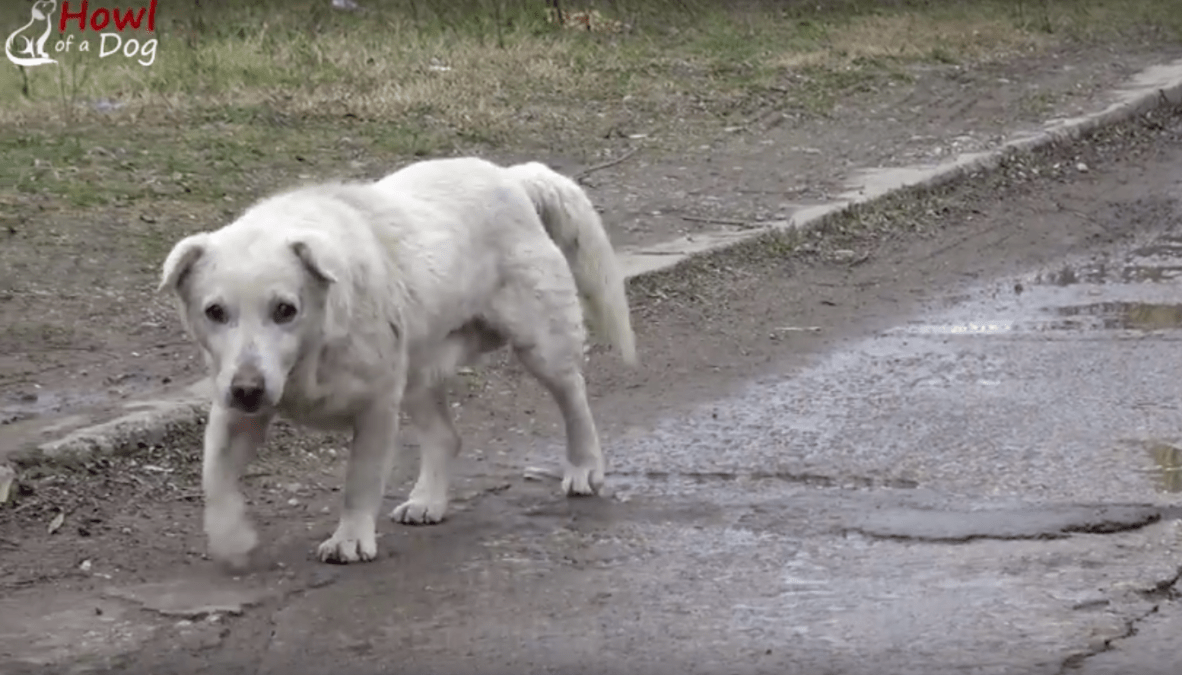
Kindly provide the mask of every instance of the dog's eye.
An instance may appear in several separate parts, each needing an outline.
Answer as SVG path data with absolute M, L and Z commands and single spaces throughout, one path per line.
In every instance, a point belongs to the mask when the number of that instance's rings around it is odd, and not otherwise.
M 211 304 L 205 308 L 204 312 L 206 317 L 213 323 L 224 324 L 228 319 L 226 311 L 221 305 L 215 304 Z
M 292 304 L 285 302 L 281 302 L 276 305 L 273 312 L 273 318 L 276 323 L 281 324 L 289 322 L 294 319 L 298 312 L 297 308 Z

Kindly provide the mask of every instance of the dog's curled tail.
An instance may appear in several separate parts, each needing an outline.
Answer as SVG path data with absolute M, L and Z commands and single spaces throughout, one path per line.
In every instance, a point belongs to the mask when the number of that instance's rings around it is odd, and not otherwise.
M 612 246 L 599 216 L 587 195 L 575 181 L 538 162 L 530 162 L 509 167 L 509 171 L 525 189 L 550 237 L 564 253 L 571 270 L 584 305 L 591 315 L 591 326 L 619 350 L 625 363 L 634 366 L 637 362 L 634 334 L 632 330 L 623 274 L 619 266 Z

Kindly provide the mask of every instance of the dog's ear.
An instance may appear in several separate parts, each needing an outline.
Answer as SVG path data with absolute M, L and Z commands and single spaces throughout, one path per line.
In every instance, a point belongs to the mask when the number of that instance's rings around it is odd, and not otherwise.
M 330 338 L 348 334 L 348 323 L 352 309 L 352 289 L 347 266 L 339 251 L 330 240 L 320 234 L 305 234 L 290 243 L 291 249 L 311 276 L 319 282 L 327 286 L 325 312 L 325 328 Z
M 183 238 L 177 243 L 166 258 L 162 266 L 161 280 L 156 292 L 159 292 L 167 288 L 175 292 L 179 290 L 179 284 L 191 269 L 193 264 L 204 254 L 208 239 L 208 233 L 200 233 Z
M 337 283 L 341 275 L 337 268 L 341 265 L 333 256 L 330 248 L 322 237 L 316 235 L 306 236 L 294 241 L 290 245 L 295 254 L 314 277 L 322 282 L 330 284 Z

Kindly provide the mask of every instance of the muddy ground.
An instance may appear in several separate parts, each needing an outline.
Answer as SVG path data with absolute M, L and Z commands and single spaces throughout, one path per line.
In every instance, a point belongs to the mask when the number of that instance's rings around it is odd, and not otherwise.
M 573 175 L 582 175 L 618 247 L 640 248 L 685 234 L 787 217 L 796 210 L 832 197 L 852 170 L 939 160 L 955 154 L 996 147 L 1009 132 L 1035 128 L 1051 117 L 1072 115 L 1102 107 L 1102 94 L 1147 65 L 1169 61 L 1182 53 L 1175 45 L 1113 50 L 1082 45 L 1055 53 L 1028 55 L 1003 63 L 914 67 L 902 77 L 892 74 L 859 79 L 840 92 L 837 104 L 824 114 L 787 105 L 772 93 L 722 136 L 704 135 L 694 127 L 642 128 L 626 115 L 612 121 L 606 137 L 562 145 L 555 140 L 528 153 L 474 146 L 464 150 L 503 160 L 543 159 Z M 159 262 L 182 232 L 221 225 L 234 211 L 211 206 L 195 219 L 189 203 L 174 195 L 184 185 L 154 184 L 140 189 L 159 193 L 155 198 L 87 209 L 86 242 L 76 242 L 78 211 L 25 204 L 5 218 L 6 266 L 0 273 L 0 367 L 0 424 L 51 414 L 102 407 L 195 380 L 202 374 L 199 356 L 181 332 L 168 299 L 154 293 Z M 374 176 L 412 159 L 375 153 L 335 135 L 328 146 L 293 150 L 300 158 L 276 157 L 277 174 L 296 182 L 318 174 Z M 78 149 L 84 156 L 109 158 L 113 165 L 133 167 L 139 161 L 97 136 Z M 316 160 L 320 156 L 352 158 L 347 169 Z M 784 81 L 784 93 L 809 83 Z M 625 161 L 588 173 L 583 172 L 622 157 Z M 734 326 L 736 336 L 751 327 L 742 320 Z M 225 171 L 227 167 L 211 162 L 204 171 Z M 132 181 L 145 167 L 129 169 Z M 260 178 L 247 175 L 241 179 L 254 185 Z M 183 135 L 166 142 L 184 143 Z
M 1182 157 L 1182 109 L 1155 114 L 1109 130 L 1081 144 L 1053 149 L 1032 160 L 1014 160 L 996 174 L 973 176 L 959 184 L 918 196 L 903 196 L 844 217 L 810 238 L 767 237 L 724 253 L 698 259 L 633 284 L 630 292 L 643 365 L 631 372 L 611 353 L 593 351 L 587 370 L 591 397 L 611 464 L 612 440 L 646 434 L 661 413 L 720 396 L 772 367 L 789 373 L 845 341 L 896 321 L 922 303 L 949 297 L 975 280 L 1033 267 L 1045 260 L 1121 243 L 1177 218 L 1176 203 L 1143 196 L 1178 190 L 1177 179 L 1154 168 Z M 150 580 L 180 569 L 206 570 L 197 479 L 199 438 L 192 434 L 128 456 L 100 459 L 82 467 L 43 467 L 21 475 L 15 499 L 0 509 L 0 589 L 96 589 L 114 581 Z M 557 413 L 543 391 L 505 356 L 457 382 L 453 397 L 466 446 L 452 522 L 439 528 L 403 528 L 382 522 L 384 557 L 428 541 L 447 547 L 458 530 L 473 538 L 504 509 L 529 509 L 561 515 L 573 507 L 557 496 L 555 483 L 522 481 L 526 463 L 558 465 L 558 457 L 546 454 L 560 438 Z M 325 568 L 309 561 L 312 549 L 333 525 L 347 440 L 339 436 L 315 434 L 281 425 L 246 481 L 264 544 L 258 573 L 293 576 L 312 584 Z M 826 474 L 823 468 L 783 478 L 808 484 L 905 485 L 912 479 L 886 471 L 850 476 Z M 392 500 L 405 493 L 414 463 L 407 463 L 389 492 Z

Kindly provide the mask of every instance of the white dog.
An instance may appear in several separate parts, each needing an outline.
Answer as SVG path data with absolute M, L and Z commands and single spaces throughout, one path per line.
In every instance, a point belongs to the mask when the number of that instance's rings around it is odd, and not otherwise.
M 275 414 L 320 429 L 352 429 L 342 512 L 335 533 L 317 548 L 322 562 L 368 561 L 376 557 L 375 521 L 394 456 L 400 408 L 420 431 L 420 472 L 408 499 L 389 515 L 407 525 L 440 522 L 448 506 L 449 464 L 461 445 L 445 395 L 445 378 L 481 355 L 509 344 L 525 367 L 551 392 L 563 416 L 568 444 L 563 489 L 568 496 L 598 493 L 606 471 L 582 376 L 585 306 L 590 323 L 633 365 L 637 361 L 623 278 L 597 212 L 577 183 L 536 162 L 504 168 L 474 157 L 419 162 L 371 184 L 337 183 L 295 189 L 260 201 L 227 227 L 182 238 L 164 261 L 160 288 L 174 290 L 183 323 L 206 357 L 215 388 L 204 440 L 205 528 L 212 556 L 231 565 L 243 565 L 257 542 L 238 483 Z

